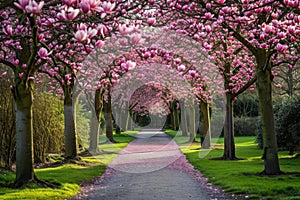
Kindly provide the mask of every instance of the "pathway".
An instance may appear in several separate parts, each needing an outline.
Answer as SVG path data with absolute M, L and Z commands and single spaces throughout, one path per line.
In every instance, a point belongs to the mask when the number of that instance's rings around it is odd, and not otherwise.
M 162 199 L 167 200 L 179 200 L 183 199 L 192 200 L 229 199 L 223 192 L 218 189 L 211 186 L 207 181 L 198 171 L 194 170 L 192 165 L 188 163 L 185 157 L 180 151 L 178 145 L 166 134 L 157 130 L 144 130 L 136 136 L 137 138 L 121 151 L 117 157 L 112 161 L 104 174 L 100 177 L 91 185 L 86 186 L 82 188 L 82 193 L 72 199 L 107 200 L 158 200 Z

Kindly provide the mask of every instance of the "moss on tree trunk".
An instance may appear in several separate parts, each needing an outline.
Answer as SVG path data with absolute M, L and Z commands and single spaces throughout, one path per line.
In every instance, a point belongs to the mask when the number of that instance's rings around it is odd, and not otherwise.
M 274 116 L 272 100 L 272 85 L 271 62 L 267 58 L 265 50 L 260 50 L 256 57 L 257 63 L 256 73 L 257 79 L 257 86 L 259 97 L 259 108 L 262 125 L 263 139 L 263 148 L 264 152 L 262 157 L 264 161 L 264 173 L 269 175 L 281 173 L 278 158 L 278 153 L 276 137 L 274 123 Z

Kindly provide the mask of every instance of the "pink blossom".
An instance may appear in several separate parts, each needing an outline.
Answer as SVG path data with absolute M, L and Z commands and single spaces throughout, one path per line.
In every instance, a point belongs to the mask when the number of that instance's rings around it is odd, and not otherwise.
M 7 72 L 4 72 L 0 75 L 3 77 L 5 77 L 7 74 Z
M 25 7 L 28 5 L 29 1 L 30 0 L 20 0 L 18 1 L 19 3 L 14 2 L 14 5 L 21 10 L 25 11 Z
M 87 31 L 83 30 L 78 30 L 75 34 L 75 39 L 79 42 L 83 42 L 88 39 Z
M 40 13 L 42 8 L 44 4 L 44 1 L 39 2 L 39 5 L 36 1 L 32 0 L 29 0 L 29 2 L 27 6 L 25 7 L 25 11 L 28 13 L 36 14 Z
M 178 58 L 174 59 L 175 66 L 176 65 L 180 65 L 181 63 L 181 59 L 179 58 Z
M 39 57 L 43 59 L 46 59 L 52 52 L 53 51 L 49 52 L 48 51 L 46 48 L 42 47 L 38 52 Z
M 288 32 L 291 34 L 295 34 L 296 28 L 295 30 L 295 26 L 288 26 Z
M 75 19 L 78 15 L 79 13 L 79 9 L 75 9 L 72 7 L 68 7 L 70 8 L 65 8 L 67 9 L 60 11 L 62 12 L 57 14 L 57 18 L 60 20 L 62 20 L 62 19 L 71 21 Z
M 71 6 L 77 6 L 78 2 L 78 0 L 62 0 L 63 3 L 70 7 Z
M 20 73 L 19 72 L 19 77 L 21 80 L 24 76 L 24 72 Z
M 26 69 L 27 65 L 26 64 L 22 64 L 22 68 L 25 69 Z
M 178 67 L 178 71 L 181 72 L 185 70 L 187 68 L 183 65 L 179 65 Z
M 97 35 L 98 30 L 97 32 L 97 30 L 90 27 L 89 27 L 87 32 L 88 38 L 92 38 Z
M 102 48 L 104 45 L 104 41 L 100 40 L 98 40 L 95 44 L 98 48 Z
M 128 69 L 128 70 L 132 70 L 133 69 L 136 67 L 136 63 L 132 61 L 128 61 L 127 60 L 126 65 Z
M 13 63 L 15 66 L 19 65 L 19 60 L 17 59 L 13 61 Z
M 275 48 L 276 50 L 282 53 L 286 51 L 288 48 L 288 46 L 287 45 L 283 45 L 279 43 L 278 43 Z
M 100 23 L 97 27 L 98 33 L 100 33 L 104 38 L 106 33 L 107 35 L 108 30 L 105 25 L 101 24 Z
M 147 21 L 148 25 L 151 26 L 155 24 L 156 23 L 156 19 L 154 18 L 148 18 Z
M 95 10 L 100 4 L 102 2 L 98 0 L 89 0 L 89 2 L 91 9 Z
M 134 35 L 131 39 L 131 43 L 135 45 L 139 44 L 140 40 L 140 37 L 138 35 Z
M 195 77 L 197 72 L 194 70 L 189 70 L 189 75 L 193 77 Z
M 6 27 L 3 27 L 3 32 L 7 35 L 11 35 L 9 36 L 13 35 L 13 30 L 11 25 L 7 25 Z
M 127 24 L 123 24 L 118 26 L 118 30 L 120 33 L 121 34 L 125 34 L 129 33 L 133 31 L 133 28 L 130 26 L 125 25 Z
M 89 2 L 87 1 L 82 1 L 79 5 L 80 7 L 83 12 L 84 13 L 88 13 L 90 11 L 91 7 Z
M 217 0 L 217 3 L 220 4 L 224 4 L 226 0 Z
M 111 14 L 113 11 L 115 7 L 115 3 L 108 2 L 104 1 L 103 3 L 102 1 L 102 5 L 97 7 L 95 10 L 101 13 L 101 18 L 107 17 L 106 16 L 107 14 Z

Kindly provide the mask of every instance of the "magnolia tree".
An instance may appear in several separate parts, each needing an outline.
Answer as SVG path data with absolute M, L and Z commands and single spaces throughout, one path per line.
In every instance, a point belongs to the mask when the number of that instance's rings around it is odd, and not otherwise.
M 169 66 L 168 73 L 165 72 L 161 74 L 180 74 L 182 80 L 186 80 L 190 83 L 190 87 L 194 88 L 192 90 L 195 95 L 198 102 L 203 102 L 206 106 L 209 102 L 211 90 L 212 89 L 215 81 L 220 85 L 219 79 L 214 80 L 215 76 L 218 77 L 218 73 L 213 72 L 213 70 L 209 71 L 212 67 L 208 68 L 209 62 L 204 54 L 202 54 L 200 50 L 196 49 L 197 45 L 187 39 L 180 38 L 176 38 L 176 33 L 168 33 L 164 30 L 157 30 L 145 29 L 141 31 L 136 27 L 142 25 L 136 22 L 135 26 L 125 26 L 119 30 L 120 35 L 112 37 L 110 41 L 106 41 L 104 48 L 89 55 L 84 65 L 88 66 L 92 63 L 102 69 L 101 78 L 95 84 L 98 89 L 96 93 L 98 97 L 101 96 L 100 101 L 96 101 L 96 110 L 100 113 L 106 101 L 109 101 L 109 95 L 111 88 L 118 83 L 119 79 L 123 79 L 122 75 L 126 74 L 126 77 L 130 77 L 131 70 L 134 69 L 135 65 L 132 61 L 136 62 L 138 66 L 140 66 L 151 63 L 160 63 Z M 140 72 L 140 74 L 136 74 L 127 80 L 141 76 L 140 80 L 146 79 L 146 71 L 152 69 L 148 67 L 149 69 Z M 190 41 L 191 45 L 194 49 L 190 51 L 186 51 Z M 109 133 L 110 129 L 107 130 L 109 138 L 113 141 L 112 134 Z M 151 73 L 147 73 L 151 77 L 158 74 L 152 70 L 152 76 Z M 182 88 L 176 91 L 184 92 L 184 88 Z M 174 47 L 178 47 L 175 54 L 174 52 Z M 218 91 L 221 89 L 216 87 L 214 90 Z M 212 87 L 206 87 L 205 84 L 211 85 Z M 163 50 L 173 48 L 172 51 Z M 128 100 L 130 99 L 130 95 L 126 95 Z M 206 131 L 210 127 L 206 124 Z M 180 42 L 184 43 L 186 45 L 179 45 Z M 106 59 L 102 59 L 105 53 Z M 110 119 L 107 123 L 111 124 Z M 205 123 L 209 124 L 207 119 Z M 103 101 L 104 96 L 106 99 Z M 117 55 L 123 55 L 120 57 Z M 155 80 L 160 81 L 157 78 Z M 129 35 L 128 33 L 133 33 Z M 113 62 L 109 60 L 114 60 Z M 161 75 L 156 76 L 161 77 Z M 208 119 L 209 117 L 204 117 Z
M 110 30 L 120 22 L 118 18 L 122 16 L 129 17 L 133 14 L 137 14 L 147 2 L 142 1 L 138 2 L 120 1 L 116 2 L 112 1 L 84 1 L 70 0 L 43 2 L 44 1 L 37 2 L 33 0 L 20 0 L 18 1 L 6 1 L 0 4 L 0 17 L 2 29 L 0 33 L 1 50 L 0 57 L 0 62 L 8 66 L 13 70 L 15 78 L 14 84 L 11 88 L 16 102 L 17 121 L 17 161 L 16 186 L 20 186 L 35 179 L 33 170 L 32 119 L 32 95 L 33 81 L 35 73 L 40 68 L 51 75 L 60 74 L 59 82 L 63 87 L 63 91 L 65 96 L 66 116 L 72 116 L 69 97 L 73 95 L 68 86 L 72 86 L 72 83 L 78 69 L 76 52 L 88 52 L 95 46 L 101 46 L 101 41 L 93 41 L 93 38 L 97 36 L 101 39 L 105 36 L 106 30 Z M 71 118 L 66 117 L 66 129 L 70 128 L 67 138 L 70 136 L 70 140 L 66 139 L 67 146 L 72 148 L 66 148 L 66 153 L 72 157 L 76 154 L 76 138 L 74 134 L 74 126 Z M 54 69 L 45 69 L 51 66 Z
M 240 2 L 219 0 L 221 1 L 181 2 L 166 2 L 169 9 L 188 17 L 192 20 L 195 27 L 200 23 L 205 24 L 205 28 L 214 31 L 225 31 L 237 41 L 241 43 L 245 49 L 251 53 L 255 59 L 255 73 L 257 80 L 257 86 L 259 97 L 260 111 L 263 130 L 264 145 L 264 151 L 263 155 L 264 163 L 264 174 L 275 174 L 280 173 L 280 169 L 278 160 L 277 147 L 274 125 L 274 117 L 272 104 L 271 85 L 273 79 L 272 68 L 274 63 L 279 65 L 284 59 L 297 60 L 298 58 L 297 50 L 300 31 L 299 30 L 299 2 L 287 0 L 281 1 L 249 1 L 245 0 Z M 194 37 L 199 37 L 204 31 L 201 29 L 194 33 Z M 206 43 L 212 47 L 214 43 Z

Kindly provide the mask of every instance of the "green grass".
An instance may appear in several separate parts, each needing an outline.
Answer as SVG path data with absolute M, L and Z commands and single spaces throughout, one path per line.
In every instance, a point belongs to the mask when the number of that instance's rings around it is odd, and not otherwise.
M 243 158 L 243 160 L 230 161 L 216 160 L 211 160 L 211 158 L 217 158 L 222 156 L 223 152 L 223 138 L 217 139 L 213 139 L 214 146 L 212 150 L 199 150 L 199 144 L 195 143 L 188 145 L 180 144 L 180 149 L 186 156 L 190 163 L 194 165 L 211 183 L 223 189 L 227 192 L 237 195 L 241 194 L 250 198 L 257 199 L 300 199 L 300 158 L 296 159 L 291 156 L 288 156 L 288 152 L 284 151 L 279 152 L 281 170 L 288 174 L 273 177 L 261 176 L 257 175 L 263 170 L 263 161 L 261 160 L 262 150 L 258 149 L 256 144 L 254 142 L 256 137 L 235 137 L 236 147 L 236 153 L 238 158 Z M 177 133 L 171 130 L 166 131 L 169 135 L 173 136 Z M 183 138 L 177 139 L 174 140 L 180 143 L 185 140 Z M 299 173 L 297 175 L 291 173 Z
M 60 186 L 54 189 L 48 188 L 40 188 L 35 184 L 29 184 L 26 188 L 20 189 L 13 189 L 5 187 L 0 187 L 0 199 L 65 199 L 74 196 L 80 189 L 80 184 L 84 181 L 88 181 L 95 177 L 100 175 L 104 172 L 106 167 L 122 148 L 126 147 L 128 143 L 135 139 L 131 136 L 137 133 L 135 132 L 127 132 L 120 135 L 115 135 L 115 140 L 119 143 L 113 144 L 101 144 L 98 148 L 110 153 L 106 153 L 93 156 L 86 157 L 82 157 L 82 160 L 90 164 L 86 166 L 82 166 L 77 164 L 65 164 L 65 165 L 53 168 L 36 169 L 35 172 L 39 179 L 46 180 L 50 182 L 59 184 Z M 15 177 L 14 173 L 0 170 L 0 185 L 6 185 L 13 182 Z

